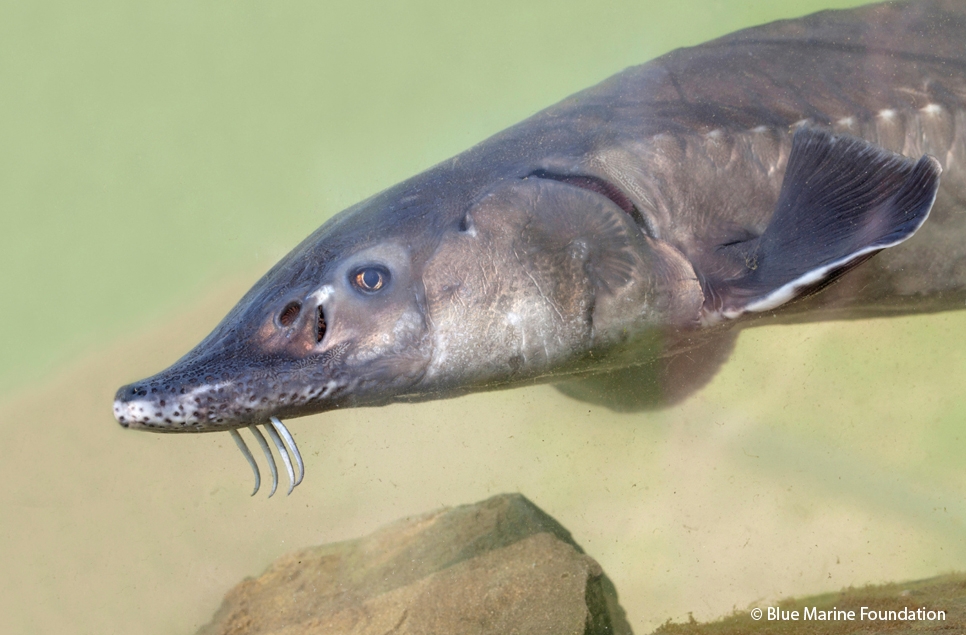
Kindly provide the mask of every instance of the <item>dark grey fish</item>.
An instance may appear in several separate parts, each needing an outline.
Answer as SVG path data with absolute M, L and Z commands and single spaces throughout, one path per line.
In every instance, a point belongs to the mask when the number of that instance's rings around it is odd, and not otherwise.
M 627 411 L 656 407 L 681 399 L 710 379 L 729 354 L 737 329 L 754 324 L 891 315 L 962 308 L 966 297 L 966 3 L 934 1 L 827 12 L 747 30 L 631 68 L 534 116 L 436 167 L 342 212 L 310 236 L 263 277 L 205 340 L 168 370 L 118 390 L 113 412 L 122 426 L 162 432 L 231 431 L 258 478 L 257 464 L 236 430 L 249 426 L 277 477 L 270 446 L 255 426 L 264 425 L 288 471 L 292 489 L 304 472 L 295 442 L 280 420 L 338 408 L 426 400 L 538 382 L 554 382 L 570 396 Z

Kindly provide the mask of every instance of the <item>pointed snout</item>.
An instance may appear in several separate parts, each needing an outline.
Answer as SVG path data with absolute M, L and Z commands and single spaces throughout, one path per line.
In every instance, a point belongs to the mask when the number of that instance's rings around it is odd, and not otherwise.
M 134 405 L 139 397 L 143 397 L 147 395 L 146 391 L 141 387 L 136 384 L 129 384 L 118 389 L 115 396 L 113 410 L 115 418 L 122 427 L 128 428 L 137 415 L 135 413 L 141 414 L 137 410 L 143 410 L 142 406 Z
M 274 416 L 284 417 L 299 416 L 325 410 L 343 384 L 327 378 L 323 368 L 317 376 L 307 377 L 304 366 L 298 374 L 280 368 L 271 373 L 234 367 L 216 374 L 207 372 L 207 362 L 199 369 L 189 360 L 143 380 L 123 386 L 116 392 L 113 407 L 114 417 L 122 427 L 159 432 L 202 432 L 232 429 L 265 422 Z
M 178 427 L 184 427 L 192 424 L 196 413 L 186 407 L 186 401 L 168 387 L 153 385 L 149 379 L 120 387 L 116 393 L 113 408 L 114 417 L 123 428 L 143 428 L 161 431 Z

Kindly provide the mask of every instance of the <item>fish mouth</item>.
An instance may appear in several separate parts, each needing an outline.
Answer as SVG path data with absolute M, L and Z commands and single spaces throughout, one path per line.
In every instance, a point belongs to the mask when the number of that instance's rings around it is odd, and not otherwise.
M 228 387 L 226 382 L 189 391 L 182 389 L 184 399 L 171 400 L 158 395 L 158 388 L 145 382 L 122 387 L 117 393 L 114 404 L 114 415 L 120 425 L 125 428 L 144 429 L 159 432 L 212 431 L 209 421 L 222 430 L 227 429 L 252 470 L 255 482 L 252 497 L 259 491 L 261 484 L 261 474 L 255 458 L 239 432 L 242 427 L 247 428 L 262 451 L 272 478 L 270 497 L 275 494 L 279 481 L 277 464 L 270 445 L 266 439 L 266 433 L 285 468 L 289 478 L 288 495 L 303 481 L 305 470 L 301 454 L 293 436 L 277 415 L 253 417 L 251 421 L 240 421 L 236 419 L 226 422 L 225 415 L 219 416 L 219 407 L 209 408 L 205 406 L 206 398 L 200 396 L 206 392 L 220 393 Z
M 304 480 L 304 463 L 294 438 L 280 418 L 298 416 L 335 407 L 330 400 L 341 393 L 342 384 L 332 379 L 317 387 L 298 383 L 300 367 L 296 364 L 294 372 L 281 374 L 252 372 L 235 375 L 235 379 L 217 379 L 210 375 L 197 376 L 180 363 L 154 377 L 122 387 L 117 392 L 114 403 L 114 415 L 121 427 L 163 433 L 228 431 L 252 470 L 255 480 L 253 496 L 260 490 L 261 474 L 255 458 L 240 433 L 241 428 L 246 428 L 262 451 L 272 478 L 270 497 L 276 492 L 279 481 L 279 472 L 273 449 L 282 463 L 289 478 L 288 495 Z
M 159 375 L 140 382 L 121 387 L 116 394 L 113 407 L 114 417 L 122 427 L 162 433 L 211 432 L 240 428 L 253 424 L 262 423 L 274 416 L 287 418 L 320 412 L 334 406 L 330 403 L 345 385 L 331 379 L 320 386 L 291 385 L 277 376 L 271 381 L 222 380 L 192 388 L 166 385 Z M 266 383 L 267 391 L 254 389 L 251 383 Z

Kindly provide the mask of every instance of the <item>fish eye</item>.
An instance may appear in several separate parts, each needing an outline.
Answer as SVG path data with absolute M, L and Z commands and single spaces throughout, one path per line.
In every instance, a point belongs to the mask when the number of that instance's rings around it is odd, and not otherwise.
M 351 275 L 351 281 L 356 288 L 368 293 L 373 293 L 381 290 L 388 283 L 389 277 L 389 272 L 383 268 L 379 267 L 364 267 Z

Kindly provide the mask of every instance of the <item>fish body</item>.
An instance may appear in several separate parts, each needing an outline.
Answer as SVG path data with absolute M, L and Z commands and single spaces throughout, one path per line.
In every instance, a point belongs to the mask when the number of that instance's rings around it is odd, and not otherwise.
M 559 103 L 405 182 L 345 210 L 313 233 L 266 274 L 203 342 L 168 369 L 118 391 L 113 411 L 122 426 L 169 433 L 231 430 L 338 408 L 432 399 L 537 382 L 557 383 L 569 395 L 622 410 L 656 407 L 684 397 L 710 378 L 727 356 L 738 328 L 765 323 L 864 317 L 961 308 L 966 302 L 966 12 L 963 3 L 935 1 L 832 11 L 746 30 L 633 67 Z

